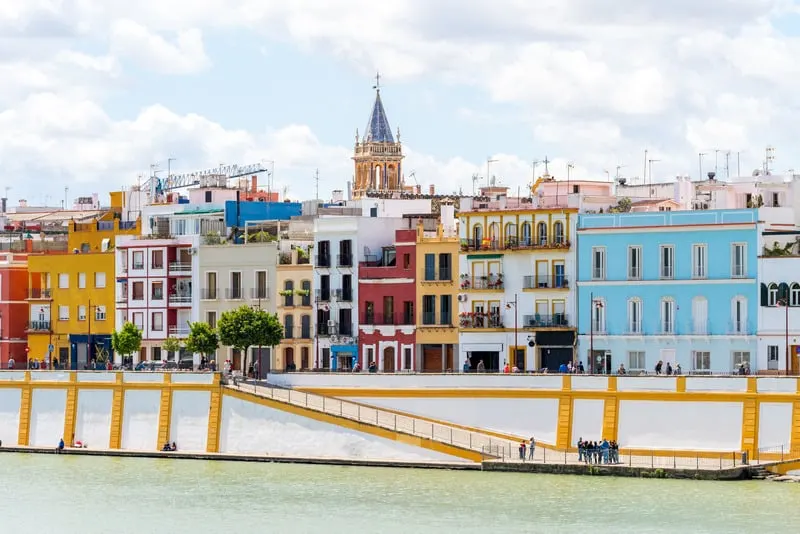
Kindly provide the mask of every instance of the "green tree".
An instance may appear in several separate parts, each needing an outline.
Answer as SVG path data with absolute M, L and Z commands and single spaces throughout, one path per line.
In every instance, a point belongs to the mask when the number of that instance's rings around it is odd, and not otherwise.
M 189 323 L 190 331 L 186 343 L 187 349 L 193 353 L 199 353 L 203 355 L 209 360 L 219 347 L 219 338 L 217 334 L 209 324 L 204 322 Z
M 273 347 L 279 344 L 283 338 L 284 330 L 276 314 L 272 314 L 260 309 L 255 309 L 245 304 L 233 310 L 223 312 L 217 323 L 217 328 L 221 343 L 239 350 L 244 354 L 244 370 L 249 369 L 248 350 L 252 346 L 265 347 Z
M 121 329 L 112 333 L 112 346 L 113 350 L 123 356 L 131 355 L 139 351 L 141 347 L 142 335 L 142 331 L 132 323 L 126 321 L 123 325 Z
M 176 355 L 180 350 L 181 346 L 181 342 L 177 337 L 169 336 L 162 344 L 162 349 L 168 353 L 172 353 Z M 178 360 L 177 356 L 175 359 Z

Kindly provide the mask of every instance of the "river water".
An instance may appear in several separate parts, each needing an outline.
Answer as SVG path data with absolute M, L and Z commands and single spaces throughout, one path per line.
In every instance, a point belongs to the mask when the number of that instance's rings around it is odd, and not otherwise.
M 513 533 L 725 533 L 792 532 L 800 525 L 800 484 L 760 482 L 712 482 L 624 479 L 614 478 L 276 464 L 12 454 L 0 454 L 0 531 L 16 533 L 93 534 L 273 533 L 482 533 L 492 532 Z

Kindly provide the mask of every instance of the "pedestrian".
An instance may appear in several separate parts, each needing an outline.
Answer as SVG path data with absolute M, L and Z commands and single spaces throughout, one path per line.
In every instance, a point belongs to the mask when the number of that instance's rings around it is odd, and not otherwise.
M 529 460 L 533 461 L 534 459 L 534 455 L 536 443 L 534 437 L 530 437 L 529 450 Z
M 526 444 L 524 440 L 520 442 L 519 451 L 520 460 L 525 461 L 525 454 Z

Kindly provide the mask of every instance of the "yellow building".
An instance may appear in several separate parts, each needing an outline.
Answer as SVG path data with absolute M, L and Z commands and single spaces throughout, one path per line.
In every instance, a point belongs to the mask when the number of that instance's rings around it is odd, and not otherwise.
M 416 253 L 416 264 L 420 271 L 416 281 L 417 309 L 421 311 L 416 328 L 417 353 L 420 360 L 416 368 L 423 371 L 438 372 L 457 368 L 458 344 L 458 333 L 457 301 L 459 294 L 458 265 L 460 244 L 454 214 L 454 206 L 442 202 L 440 219 L 435 231 L 425 231 L 422 221 L 417 224 Z
M 110 209 L 96 221 L 83 223 L 70 223 L 68 238 L 68 248 L 70 252 L 78 251 L 82 253 L 101 252 L 113 248 L 115 235 L 139 235 L 141 230 L 140 221 L 121 221 L 124 196 L 122 192 L 113 192 L 110 194 L 111 204 Z
M 307 370 L 315 367 L 315 360 L 313 352 L 314 335 L 313 326 L 313 267 L 310 261 L 309 247 L 295 243 L 289 251 L 280 253 L 276 273 L 275 294 L 278 318 L 284 326 L 284 338 L 273 357 L 272 367 L 276 370 Z

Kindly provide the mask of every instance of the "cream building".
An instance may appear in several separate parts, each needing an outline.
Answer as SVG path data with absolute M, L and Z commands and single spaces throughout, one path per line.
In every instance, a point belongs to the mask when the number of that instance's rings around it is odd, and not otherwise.
M 313 306 L 314 292 L 313 281 L 314 275 L 313 266 L 310 259 L 313 248 L 313 242 L 297 243 L 282 241 L 276 269 L 276 284 L 273 292 L 279 319 L 284 326 L 284 339 L 274 355 L 272 365 L 274 370 L 308 370 L 314 368 L 313 347 L 314 334 L 313 319 L 314 310 Z

